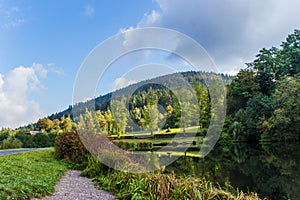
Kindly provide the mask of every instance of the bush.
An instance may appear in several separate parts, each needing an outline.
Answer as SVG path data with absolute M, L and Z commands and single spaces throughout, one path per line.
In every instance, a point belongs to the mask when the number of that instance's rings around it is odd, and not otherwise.
M 21 148 L 22 146 L 23 145 L 21 141 L 16 138 L 12 136 L 9 136 L 7 139 L 3 140 L 0 146 L 1 149 L 6 149 Z
M 148 149 L 148 151 L 153 149 L 153 142 L 151 141 L 147 141 L 139 143 L 138 148 L 138 150 L 143 151 L 147 151 Z
M 128 141 L 130 142 L 126 141 L 114 141 L 114 144 L 121 148 L 125 150 L 132 151 L 148 151 L 153 149 L 153 142 L 151 141 L 134 142 Z
M 49 147 L 53 147 L 55 143 L 56 134 L 54 133 L 38 133 L 34 135 L 27 134 L 20 132 L 19 132 L 14 136 L 23 143 L 23 147 L 26 148 L 40 148 Z
M 48 143 L 52 148 L 55 144 L 57 133 L 48 133 L 49 142 Z
M 9 133 L 5 132 L 1 132 L 0 130 L 0 143 L 4 140 L 8 138 L 9 137 Z
M 50 147 L 51 145 L 49 141 L 50 141 L 49 138 L 49 136 L 47 134 L 43 133 L 38 133 L 34 135 L 33 138 L 33 142 L 35 146 L 35 148 L 39 148 Z
M 23 143 L 23 148 L 35 148 L 36 145 L 35 144 L 33 140 L 33 135 L 26 134 L 22 133 L 18 133 L 14 136 Z
M 70 133 L 66 133 L 58 135 L 56 140 L 55 147 L 55 154 L 58 159 L 64 159 L 71 162 L 78 164 L 80 165 L 78 166 L 84 166 L 87 160 L 87 156 L 89 155 L 87 150 L 81 141 L 81 140 L 78 133 L 76 132 L 68 132 Z

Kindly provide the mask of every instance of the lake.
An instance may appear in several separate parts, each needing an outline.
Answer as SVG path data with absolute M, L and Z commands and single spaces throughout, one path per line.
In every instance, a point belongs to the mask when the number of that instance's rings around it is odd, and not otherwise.
M 187 157 L 182 157 L 166 168 L 168 172 L 174 171 L 178 175 L 188 175 L 200 177 L 205 177 L 209 180 L 220 183 L 220 185 L 224 185 L 228 183 L 246 192 L 249 191 L 254 191 L 258 193 L 261 198 L 267 197 L 269 199 L 287 199 L 296 200 L 300 199 L 300 152 L 299 150 L 300 144 L 295 144 L 282 143 L 278 144 L 251 145 L 245 144 L 236 144 L 226 147 L 216 146 L 210 154 L 203 159 Z

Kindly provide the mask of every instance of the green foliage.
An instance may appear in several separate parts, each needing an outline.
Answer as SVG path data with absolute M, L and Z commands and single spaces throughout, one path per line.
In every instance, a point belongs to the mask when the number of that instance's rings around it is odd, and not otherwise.
M 100 128 L 99 132 L 109 135 L 117 135 L 125 132 L 132 131 L 150 130 L 151 133 L 158 128 L 178 128 L 183 120 L 182 124 L 186 127 L 193 125 L 199 122 L 203 128 L 207 128 L 210 121 L 210 99 L 207 86 L 215 80 L 223 80 L 227 83 L 233 78 L 224 74 L 220 74 L 201 72 L 182 72 L 156 78 L 152 80 L 143 82 L 115 91 L 113 100 L 112 93 L 102 96 L 87 102 L 74 105 L 74 109 L 83 116 L 85 115 L 87 110 L 90 112 L 95 110 L 98 123 L 90 127 L 99 126 L 95 129 Z M 198 101 L 199 105 L 180 105 L 179 100 L 171 88 L 179 88 L 186 87 L 182 82 L 187 82 L 194 88 L 195 96 Z M 54 123 L 54 119 L 59 119 L 63 116 L 69 115 L 73 117 L 71 112 L 72 106 L 70 108 L 62 112 L 49 117 Z M 199 106 L 200 110 L 198 110 L 197 115 L 189 114 Z M 114 109 L 111 105 L 111 101 L 115 102 L 117 106 Z M 129 112 L 130 120 L 127 119 L 125 109 Z M 190 119 L 200 114 L 200 119 Z M 125 101 L 129 108 L 125 108 L 124 103 Z M 190 94 L 184 95 L 184 97 L 189 98 Z M 81 121 L 79 116 L 75 121 Z M 116 113 L 113 109 L 119 110 Z M 191 117 L 181 117 L 189 115 Z M 153 84 L 157 82 L 162 84 Z
M 198 82 L 195 82 L 193 85 L 193 89 L 195 90 L 197 98 L 198 98 L 199 113 L 200 117 L 199 118 L 199 122 L 200 128 L 208 128 L 211 116 L 211 114 L 210 109 L 211 109 L 209 93 L 208 88 L 202 85 Z
M 6 156 L 0 157 L 0 172 L 1 176 L 0 183 L 0 199 L 15 199 L 22 200 L 29 199 L 32 197 L 36 197 L 41 198 L 41 197 L 49 195 L 54 192 L 54 187 L 61 177 L 65 172 L 67 168 L 65 164 L 56 160 L 53 154 L 53 150 L 45 150 L 43 151 L 39 151 L 27 153 L 17 154 Z
M 180 107 L 180 111 L 181 115 L 180 116 L 177 120 L 177 124 L 182 126 L 183 128 L 183 132 L 185 132 L 187 127 L 197 125 L 200 119 L 199 118 L 200 111 L 199 110 L 198 104 L 193 97 L 195 97 L 191 89 L 186 88 L 182 87 L 183 88 L 180 88 L 175 91 L 175 94 L 178 99 Z
M 245 141 L 257 141 L 261 139 L 260 136 L 264 131 L 262 123 L 269 118 L 272 115 L 273 111 L 273 103 L 271 97 L 267 96 L 263 94 L 259 93 L 248 100 L 247 104 L 246 109 L 241 109 L 236 113 L 235 117 L 235 121 L 232 126 L 233 126 L 234 135 L 235 135 L 235 139 Z M 238 135 L 237 139 L 236 135 Z
M 39 119 L 37 123 L 37 130 L 43 132 L 50 132 L 50 131 L 52 128 L 54 124 L 53 125 L 53 121 L 47 118 L 42 118 L 44 119 Z
M 103 114 L 99 109 L 97 112 L 96 110 L 96 117 L 98 122 L 100 126 L 100 132 L 103 134 L 108 135 L 108 122 L 107 120 Z
M 121 141 L 114 141 L 115 144 L 121 148 L 126 150 L 133 151 L 148 151 L 153 149 L 153 141 L 128 141 L 125 140 Z
M 23 144 L 22 143 L 22 142 L 13 136 L 9 136 L 8 138 L 2 141 L 0 145 L 0 149 L 8 149 L 21 148 Z
M 51 120 L 50 118 L 45 118 L 39 119 L 36 125 L 36 130 L 41 131 L 39 132 L 53 133 L 70 132 L 75 131 L 76 127 L 75 123 L 73 121 L 70 116 L 69 114 L 67 117 L 63 116 L 59 119 L 55 119 Z M 21 132 L 25 132 L 27 131 L 23 131 Z M 21 130 L 20 128 L 19 130 Z
M 94 180 L 101 189 L 106 190 L 114 194 L 119 198 L 124 199 L 198 199 L 246 199 L 259 199 L 257 195 L 252 193 L 247 195 L 243 193 L 238 192 L 233 189 L 228 187 L 224 189 L 209 182 L 202 178 L 194 178 L 190 177 L 186 178 L 181 177 L 177 177 L 173 174 L 161 174 L 157 173 L 153 174 L 134 174 L 113 170 L 106 173 L 98 173 Z M 93 169 L 89 171 L 93 174 Z
M 35 143 L 36 147 L 42 147 L 40 148 L 49 147 L 54 144 L 50 144 L 50 140 L 48 134 L 40 133 L 38 133 L 34 135 L 33 138 L 33 142 Z
M 76 125 L 71 118 L 70 116 L 70 114 L 67 118 L 63 117 L 61 119 L 60 127 L 61 129 L 64 133 L 69 132 L 75 131 L 76 129 Z
M 228 133 L 222 132 L 218 141 L 218 143 L 225 147 L 229 144 L 231 144 L 232 140 L 232 136 Z
M 101 159 L 105 158 L 96 159 L 94 156 L 88 156 L 88 160 L 86 168 L 83 170 L 82 175 L 92 178 L 96 184 L 102 189 L 110 192 L 121 199 L 242 199 L 259 199 L 258 195 L 253 193 L 245 194 L 236 190 L 227 184 L 226 186 L 222 188 L 218 185 L 208 181 L 204 178 L 186 177 L 175 176 L 174 174 L 147 173 L 139 174 L 132 174 L 127 172 L 114 170 L 102 164 Z M 181 165 L 187 168 L 186 170 L 190 171 L 191 169 L 190 165 L 185 162 Z M 111 154 L 110 160 L 118 155 Z M 117 158 L 119 160 L 123 159 Z
M 240 71 L 237 76 L 232 82 L 228 88 L 228 113 L 234 124 L 225 131 L 232 130 L 233 134 L 233 138 L 238 140 L 255 141 L 261 140 L 266 141 L 293 141 L 299 139 L 299 115 L 300 103 L 299 98 L 300 86 L 299 82 L 300 78 L 300 31 L 296 30 L 287 37 L 286 41 L 282 43 L 281 48 L 272 47 L 271 49 L 262 49 L 253 63 L 248 64 L 248 69 Z
M 228 101 L 227 108 L 227 112 L 230 114 L 237 112 L 240 109 L 246 107 L 247 101 L 256 94 L 258 93 L 259 89 L 259 84 L 255 81 L 255 77 L 254 76 L 255 72 L 250 70 L 241 70 L 237 75 L 237 77 L 233 80 L 228 89 L 228 98 L 227 96 Z
M 0 143 L 4 140 L 8 138 L 10 134 L 10 130 L 8 129 L 2 128 L 2 130 L 0 132 Z
M 81 175 L 90 178 L 94 178 L 99 175 L 104 173 L 107 168 L 107 166 L 104 166 L 100 161 L 100 160 L 91 155 L 89 155 L 87 159 L 87 164 L 83 171 L 82 171 Z
M 16 138 L 22 142 L 24 148 L 37 148 L 52 147 L 54 146 L 57 133 L 38 133 L 34 135 L 26 134 L 22 132 L 17 132 L 15 136 Z
M 58 159 L 64 159 L 71 162 L 77 163 L 81 165 L 84 165 L 86 161 L 88 153 L 80 138 L 78 133 L 76 132 L 68 132 L 70 133 L 65 133 L 58 136 L 56 140 L 55 147 L 55 154 Z
M 300 72 L 300 30 L 295 30 L 293 34 L 288 35 L 287 39 L 282 44 L 280 49 L 273 47 L 269 49 L 263 48 L 257 56 L 256 55 L 257 59 L 252 63 L 253 67 L 257 72 L 257 80 L 260 85 L 261 91 L 264 94 L 269 95 L 273 93 L 276 85 L 276 81 L 280 80 L 283 76 L 292 76 Z
M 157 108 L 157 105 L 146 105 L 148 106 L 144 106 L 143 112 L 144 114 L 144 118 L 145 122 L 143 123 L 145 128 L 150 131 L 151 135 L 153 135 L 154 131 L 157 130 L 158 126 L 159 116 L 160 114 Z
M 288 77 L 279 82 L 278 87 L 273 96 L 275 110 L 272 116 L 268 121 L 267 125 L 267 130 L 269 133 L 269 137 L 273 140 L 298 140 L 300 137 L 299 133 L 300 125 L 299 127 L 300 121 L 300 75 L 293 77 Z
M 118 130 L 118 134 L 125 133 L 127 125 L 127 119 L 128 121 L 127 114 L 127 109 L 125 104 L 125 100 L 123 97 L 123 99 L 119 101 L 120 100 L 115 100 L 111 101 L 111 107 L 113 115 L 114 113 L 114 117 L 116 120 L 116 125 L 119 131 Z

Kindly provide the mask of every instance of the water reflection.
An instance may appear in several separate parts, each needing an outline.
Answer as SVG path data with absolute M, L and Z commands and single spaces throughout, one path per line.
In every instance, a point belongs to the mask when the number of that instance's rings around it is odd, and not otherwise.
M 228 183 L 245 191 L 256 191 L 262 197 L 268 197 L 268 199 L 300 199 L 300 167 L 299 162 L 300 154 L 299 150 L 300 144 L 288 144 L 260 145 L 252 146 L 245 144 L 237 144 L 230 147 L 225 147 L 217 146 L 208 156 L 203 159 L 184 157 L 181 158 L 166 169 L 169 171 L 173 171 L 179 175 L 203 176 L 210 180 L 218 182 L 222 185 Z

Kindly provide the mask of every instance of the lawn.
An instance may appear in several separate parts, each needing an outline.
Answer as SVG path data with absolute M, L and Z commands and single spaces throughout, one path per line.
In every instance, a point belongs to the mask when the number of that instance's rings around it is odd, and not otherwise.
M 166 129 L 163 129 L 159 131 L 154 131 L 154 134 L 167 134 L 182 133 L 184 132 L 182 128 L 172 128 L 167 131 Z M 130 132 L 123 134 L 119 135 L 122 137 L 123 136 L 133 136 L 137 137 L 142 136 L 148 136 L 152 134 L 148 131 L 136 131 L 134 132 Z M 186 130 L 186 133 L 195 133 L 200 131 L 199 126 L 191 126 L 193 127 L 188 127 L 184 130 Z M 117 135 L 113 135 L 110 137 L 118 137 Z
M 34 196 L 37 197 L 42 197 L 50 194 L 54 192 L 54 188 L 56 184 L 60 178 L 67 170 L 66 164 L 56 160 L 54 157 L 54 150 L 50 149 L 51 150 L 36 151 L 27 153 L 23 153 L 5 156 L 0 157 L 0 199 L 29 199 Z

